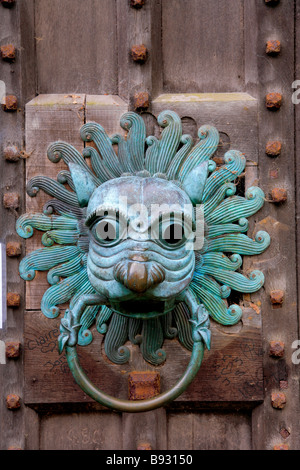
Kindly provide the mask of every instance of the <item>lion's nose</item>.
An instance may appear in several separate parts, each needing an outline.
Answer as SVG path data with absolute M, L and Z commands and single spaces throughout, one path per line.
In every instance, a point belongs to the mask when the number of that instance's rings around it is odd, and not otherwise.
M 120 282 L 126 287 L 132 291 L 140 294 L 146 292 L 150 288 L 155 286 L 164 281 L 165 277 L 165 273 L 162 267 L 156 263 L 152 262 L 148 262 L 128 260 L 122 260 L 115 268 L 114 275 L 116 280 Z

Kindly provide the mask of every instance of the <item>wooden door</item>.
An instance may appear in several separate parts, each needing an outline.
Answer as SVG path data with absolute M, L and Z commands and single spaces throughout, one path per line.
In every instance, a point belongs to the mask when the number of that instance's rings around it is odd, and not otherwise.
M 296 241 L 296 196 L 295 119 L 297 108 L 292 101 L 296 58 L 295 41 L 299 14 L 297 1 L 213 0 L 85 0 L 52 0 L 18 0 L 1 3 L 1 46 L 13 45 L 15 49 L 8 58 L 2 48 L 1 79 L 5 82 L 7 95 L 16 96 L 18 103 L 10 98 L 11 110 L 1 110 L 2 180 L 1 236 L 7 243 L 8 293 L 15 293 L 8 308 L 8 329 L 1 337 L 6 343 L 8 354 L 5 365 L 1 365 L 1 411 L 0 430 L 1 448 L 134 450 L 142 447 L 157 450 L 254 449 L 299 448 L 299 372 L 292 360 L 293 342 L 298 339 Z M 15 232 L 15 219 L 26 211 L 41 211 L 48 198 L 39 193 L 34 200 L 25 196 L 25 183 L 35 175 L 44 174 L 56 178 L 58 167 L 49 162 L 46 155 L 47 145 L 56 140 L 65 140 L 81 150 L 80 128 L 86 122 L 95 121 L 102 124 L 110 135 L 120 131 L 119 123 L 121 115 L 130 109 L 141 113 L 146 123 L 148 135 L 160 135 L 157 116 L 165 109 L 175 110 L 181 117 L 184 131 L 197 139 L 197 130 L 203 124 L 211 124 L 218 128 L 222 143 L 214 159 L 220 165 L 228 148 L 241 150 L 247 157 L 246 171 L 239 190 L 258 184 L 266 194 L 265 208 L 252 217 L 248 235 L 253 236 L 261 229 L 270 232 L 272 244 L 265 254 L 244 259 L 243 270 L 261 269 L 266 277 L 265 287 L 256 294 L 231 298 L 243 307 L 243 320 L 234 327 L 222 327 L 212 323 L 213 350 L 206 354 L 201 372 L 187 392 L 166 408 L 138 415 L 111 412 L 96 404 L 77 387 L 57 347 L 59 320 L 45 319 L 40 310 L 41 297 L 48 285 L 45 275 L 39 273 L 34 281 L 25 286 L 17 273 L 20 257 L 40 246 L 40 236 L 35 236 L 19 247 L 20 240 Z M 102 338 L 96 335 L 93 344 L 80 350 L 83 364 L 96 382 L 102 379 L 108 392 L 126 399 L 129 371 L 149 369 L 135 347 L 131 348 L 131 361 L 123 367 L 110 363 L 100 351 Z M 164 366 L 153 369 L 160 373 L 163 388 L 174 383 L 186 366 L 189 355 L 175 340 L 168 340 L 165 346 L 170 358 Z

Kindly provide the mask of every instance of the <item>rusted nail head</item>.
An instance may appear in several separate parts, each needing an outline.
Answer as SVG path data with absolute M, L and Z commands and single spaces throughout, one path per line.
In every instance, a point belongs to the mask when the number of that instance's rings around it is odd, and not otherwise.
M 21 300 L 20 295 L 16 293 L 8 292 L 7 295 L 7 306 L 11 308 L 18 308 L 20 305 Z
M 279 156 L 281 153 L 282 147 L 282 143 L 279 141 L 269 141 L 266 145 L 266 153 L 268 156 L 275 157 Z
M 16 410 L 20 408 L 21 407 L 20 398 L 18 395 L 14 394 L 11 394 L 7 396 L 6 399 L 7 408 L 10 410 Z
M 280 435 L 284 438 L 282 439 L 287 439 L 290 435 L 290 433 L 286 428 L 282 428 L 280 431 Z
M 268 41 L 266 45 L 266 53 L 269 55 L 277 55 L 280 53 L 281 49 L 281 42 L 278 40 L 270 40 L 272 41 Z
M 15 60 L 16 55 L 16 51 L 15 47 L 11 44 L 7 45 L 4 45 L 0 47 L 0 51 L 2 59 L 6 61 L 11 62 Z
M 142 442 L 144 443 L 140 443 L 137 448 L 138 451 L 151 451 L 152 449 L 152 447 L 150 443 Z
M 20 201 L 20 195 L 17 193 L 5 193 L 3 197 L 3 204 L 5 208 L 10 209 L 16 209 L 19 207 Z
M 23 449 L 16 446 L 10 446 L 8 449 L 8 451 L 22 451 Z
M 139 63 L 143 63 L 146 61 L 147 57 L 147 49 L 145 45 L 143 44 L 139 45 L 133 45 L 131 49 L 131 56 L 134 61 Z
M 282 104 L 282 94 L 274 92 L 270 93 L 269 92 L 266 96 L 266 105 L 269 110 L 279 110 Z
M 278 444 L 280 445 L 275 445 L 273 448 L 273 450 L 278 451 L 278 450 L 281 451 L 279 450 L 287 451 L 289 450 L 289 446 L 285 444 Z
M 1 4 L 5 7 L 10 8 L 10 7 L 14 6 L 15 2 L 15 0 L 1 0 Z
M 285 346 L 284 342 L 280 341 L 271 341 L 270 344 L 269 356 L 276 358 L 281 358 L 284 356 L 285 350 Z
M 271 195 L 273 202 L 278 203 L 282 203 L 286 201 L 287 201 L 287 193 L 286 189 L 282 188 L 274 188 L 271 193 Z
M 21 343 L 19 342 L 7 342 L 5 343 L 6 353 L 6 357 L 10 359 L 15 359 L 20 357 Z
M 134 8 L 138 9 L 143 7 L 145 3 L 145 0 L 130 0 L 130 6 Z
M 271 403 L 273 408 L 276 409 L 280 410 L 284 408 L 286 404 L 286 397 L 284 393 L 280 392 L 275 392 L 271 394 Z
M 11 162 L 15 162 L 19 161 L 20 157 L 20 153 L 17 147 L 15 146 L 7 146 L 3 151 L 3 155 L 6 161 Z
M 272 179 L 278 179 L 279 175 L 279 170 L 277 169 L 271 169 L 269 172 L 269 177 Z
M 134 96 L 134 106 L 135 110 L 144 110 L 149 108 L 149 104 L 150 100 L 149 95 L 147 92 L 142 92 L 140 93 L 136 93 Z
M 281 307 L 283 303 L 284 299 L 284 291 L 282 290 L 275 290 L 270 292 L 270 299 L 273 306 Z
M 21 255 L 22 249 L 21 243 L 17 242 L 8 242 L 6 246 L 6 253 L 8 257 L 17 257 Z
M 143 371 L 141 372 L 132 372 L 129 376 L 128 380 L 129 386 L 129 400 L 139 400 L 148 399 L 157 396 L 160 392 L 160 374 L 153 371 Z
M 15 95 L 8 95 L 4 97 L 2 103 L 2 109 L 6 112 L 12 112 L 17 111 L 18 107 L 18 103 L 17 98 Z

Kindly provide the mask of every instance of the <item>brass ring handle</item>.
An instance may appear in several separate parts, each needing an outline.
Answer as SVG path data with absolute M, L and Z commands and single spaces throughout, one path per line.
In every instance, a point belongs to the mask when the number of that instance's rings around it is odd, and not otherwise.
M 169 390 L 153 398 L 145 400 L 137 401 L 124 400 L 113 397 L 107 394 L 96 387 L 85 374 L 80 364 L 76 349 L 76 346 L 66 346 L 66 355 L 69 366 L 75 380 L 82 390 L 93 399 L 104 406 L 117 411 L 134 413 L 151 411 L 165 405 L 174 400 L 183 393 L 193 380 L 197 374 L 202 363 L 204 352 L 204 346 L 203 341 L 194 341 L 191 358 L 187 368 L 182 376 L 176 384 Z

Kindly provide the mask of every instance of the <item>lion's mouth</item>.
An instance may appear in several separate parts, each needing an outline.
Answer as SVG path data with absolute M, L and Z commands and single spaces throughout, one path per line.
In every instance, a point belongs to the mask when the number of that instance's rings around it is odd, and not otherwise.
M 110 306 L 112 310 L 122 315 L 128 316 L 132 318 L 145 319 L 153 318 L 159 316 L 166 314 L 174 308 L 174 301 L 162 301 L 150 300 L 133 300 L 118 302 L 112 302 Z

